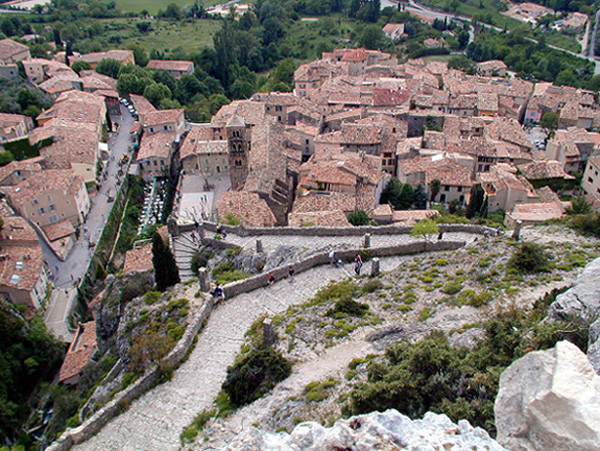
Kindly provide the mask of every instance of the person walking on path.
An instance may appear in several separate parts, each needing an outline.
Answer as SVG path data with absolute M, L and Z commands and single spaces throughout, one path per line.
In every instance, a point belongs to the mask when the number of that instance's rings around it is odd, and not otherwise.
M 269 273 L 267 277 L 268 279 L 268 284 L 272 286 L 275 281 L 275 277 L 273 273 L 271 273 L 273 272 Z
M 288 268 L 288 273 L 290 281 L 291 282 L 293 278 L 295 271 L 293 267 L 293 266 L 290 265 Z
M 329 258 L 329 262 L 330 264 L 334 264 L 335 262 L 335 251 L 333 250 L 331 250 L 328 256 Z
M 360 274 L 363 263 L 360 254 L 357 254 L 357 255 L 355 259 L 355 272 L 358 277 Z

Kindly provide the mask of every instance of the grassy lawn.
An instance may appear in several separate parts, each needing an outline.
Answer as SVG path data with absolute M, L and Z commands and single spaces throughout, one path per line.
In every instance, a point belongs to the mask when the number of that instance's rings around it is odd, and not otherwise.
M 456 3 L 459 5 L 456 11 L 459 14 L 471 17 L 475 17 L 479 20 L 489 23 L 498 27 L 506 27 L 510 29 L 522 23 L 516 19 L 511 18 L 501 14 L 503 2 L 500 0 L 463 0 Z M 423 0 L 422 3 L 426 5 L 441 9 L 447 8 L 449 3 L 448 0 Z
M 324 17 L 315 22 L 295 21 L 287 31 L 287 34 L 283 40 L 283 45 L 288 47 L 292 56 L 296 59 L 302 62 L 320 58 L 323 51 L 330 51 L 335 48 L 341 48 L 351 46 L 350 40 L 356 26 L 355 22 L 341 15 L 333 15 L 328 17 Z
M 160 9 L 165 10 L 170 3 L 174 3 L 180 7 L 183 7 L 194 4 L 194 0 L 170 0 L 166 1 L 156 0 L 147 0 L 143 1 L 137 0 L 116 0 L 116 8 L 128 12 L 140 12 L 143 10 L 147 10 L 151 14 L 156 14 Z M 206 7 L 212 6 L 220 3 L 224 3 L 224 0 L 204 0 L 198 3 L 202 4 Z M 244 3 L 254 3 L 251 1 L 244 1 Z
M 198 50 L 204 47 L 212 47 L 214 34 L 220 29 L 222 22 L 214 20 L 203 20 L 171 22 L 151 20 L 153 30 L 145 34 L 139 32 L 135 24 L 139 22 L 147 22 L 147 21 L 135 18 L 124 18 L 122 19 L 108 19 L 103 21 L 106 35 L 120 37 L 120 47 L 126 48 L 135 45 L 141 46 L 148 52 L 153 49 L 169 53 L 176 49 L 180 49 L 186 52 Z

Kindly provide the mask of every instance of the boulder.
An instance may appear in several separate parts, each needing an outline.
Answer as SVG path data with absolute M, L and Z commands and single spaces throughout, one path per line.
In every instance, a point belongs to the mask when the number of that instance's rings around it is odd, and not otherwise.
M 548 315 L 550 318 L 558 320 L 566 320 L 577 319 L 588 325 L 596 319 L 600 311 L 600 279 L 597 274 L 600 274 L 600 258 L 597 258 L 588 264 L 570 289 L 559 295 L 549 308 Z
M 588 348 L 588 356 L 596 372 L 600 375 L 600 276 L 600 258 L 597 258 L 588 264 L 582 273 L 576 280 L 573 287 L 558 296 L 554 302 L 549 306 L 548 315 L 549 319 L 569 321 L 574 321 L 584 326 L 590 326 Z
M 551 450 L 570 451 L 598 450 L 600 442 L 600 377 L 596 374 L 587 357 L 578 347 L 567 341 L 563 341 L 556 344 L 555 348 L 543 351 L 532 352 L 514 362 L 501 374 L 499 391 L 495 404 L 496 427 L 498 432 L 497 441 L 511 450 Z
M 392 409 L 382 413 L 374 412 L 369 414 L 352 417 L 347 420 L 338 420 L 330 429 L 313 422 L 300 423 L 290 434 L 265 432 L 255 428 L 246 429 L 227 449 L 234 450 L 260 449 L 261 451 L 292 450 L 320 451 L 350 449 L 358 451 L 412 449 L 417 450 L 432 450 L 441 449 L 446 450 L 485 449 L 491 451 L 499 451 L 504 449 L 482 429 L 473 427 L 463 419 L 456 425 L 446 415 L 427 412 L 422 420 L 413 420 Z

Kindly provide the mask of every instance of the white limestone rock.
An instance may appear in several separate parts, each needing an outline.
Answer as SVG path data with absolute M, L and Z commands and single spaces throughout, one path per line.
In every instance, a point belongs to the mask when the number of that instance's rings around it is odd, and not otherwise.
M 447 416 L 428 412 L 422 420 L 413 420 L 392 409 L 381 413 L 377 412 L 353 417 L 347 420 L 339 420 L 330 428 L 325 428 L 314 422 L 308 422 L 298 425 L 291 434 L 263 432 L 256 428 L 252 428 L 242 433 L 235 442 L 231 443 L 227 449 L 231 451 L 257 449 L 264 451 L 320 451 L 350 449 L 358 451 L 383 450 L 395 450 L 399 449 L 427 451 L 441 450 L 480 450 L 499 451 L 504 449 L 482 429 L 473 427 L 465 420 L 461 420 L 457 426 Z
M 582 451 L 600 450 L 600 377 L 595 372 L 588 359 L 578 347 L 567 341 L 561 341 L 551 350 L 532 352 L 514 362 L 501 374 L 499 391 L 495 404 L 496 426 L 498 431 L 497 442 L 511 450 Z

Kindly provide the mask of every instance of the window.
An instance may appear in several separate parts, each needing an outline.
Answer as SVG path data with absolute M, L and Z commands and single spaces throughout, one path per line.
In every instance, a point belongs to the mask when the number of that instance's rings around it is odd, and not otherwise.
M 460 201 L 463 202 L 464 202 L 464 195 L 461 195 L 459 198 Z
M 278 116 L 278 121 L 281 122 L 282 120 L 282 116 Z
M 163 130 L 165 130 L 165 131 L 169 129 L 169 127 L 165 125 L 164 127 L 163 125 Z
M 157 162 L 158 161 L 154 160 L 154 166 L 157 166 Z
M 282 111 L 282 106 L 276 106 L 276 111 Z
M 162 166 L 164 166 L 164 160 L 160 160 L 161 167 Z
M 594 179 L 592 177 L 588 177 L 588 182 L 593 183 L 594 183 Z
M 309 139 L 307 139 L 305 140 L 306 144 L 309 144 Z
M 55 211 L 55 206 L 54 204 L 50 204 L 49 207 L 49 211 Z
M 151 133 L 154 133 L 154 128 L 151 127 L 150 130 Z
M 50 203 L 52 200 L 52 199 L 50 195 L 47 195 L 47 199 Z
M 444 187 L 444 191 L 448 191 L 450 190 L 450 186 L 446 185 Z
M 40 215 L 41 215 L 45 214 L 45 210 L 42 206 L 42 208 L 38 208 L 40 209 L 38 210 Z
M 462 191 L 462 187 L 460 186 L 458 186 L 457 189 L 458 192 L 461 192 Z
M 305 88 L 305 84 L 303 83 L 301 83 L 300 86 L 300 88 Z
M 34 199 L 32 202 L 33 205 L 37 205 L 38 203 L 37 199 Z
M 53 215 L 48 218 L 50 224 L 56 223 L 58 220 L 57 216 L 55 215 Z
M 440 196 L 440 200 L 441 202 L 445 202 L 446 200 L 446 196 L 445 194 L 441 194 Z

